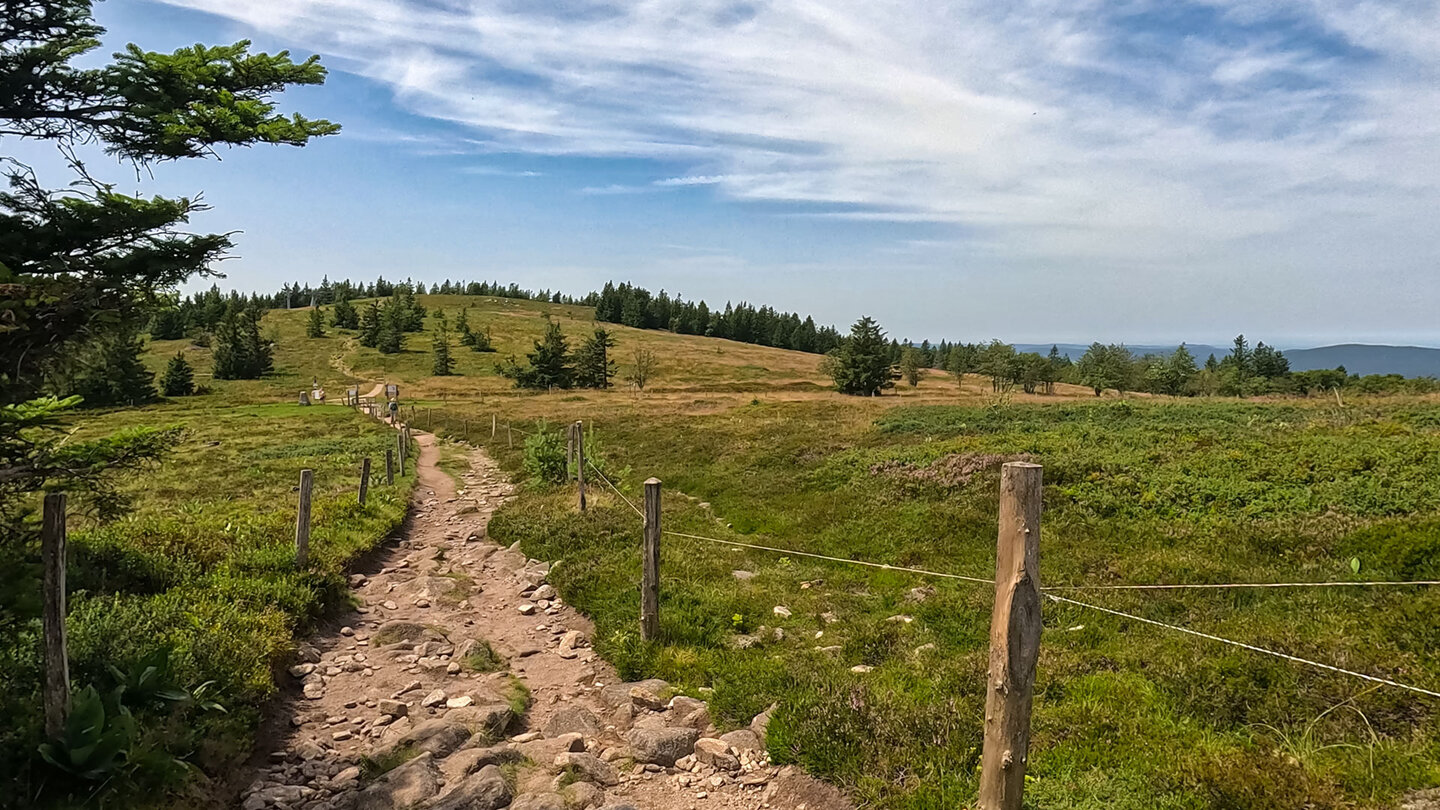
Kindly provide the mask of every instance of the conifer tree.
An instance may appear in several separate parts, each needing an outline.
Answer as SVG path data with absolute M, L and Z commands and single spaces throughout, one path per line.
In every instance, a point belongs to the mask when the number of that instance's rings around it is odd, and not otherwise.
M 443 311 L 439 316 L 438 327 L 432 340 L 433 363 L 432 370 L 432 376 L 450 376 L 454 374 L 454 363 L 450 354 L 449 331 Z
M 270 371 L 272 366 L 272 348 L 261 339 L 259 332 L 258 315 L 253 309 L 240 309 L 233 301 L 217 326 L 212 343 L 214 370 L 213 375 L 215 379 L 257 379 Z
M 604 328 L 597 328 L 591 336 L 585 339 L 576 354 L 576 384 L 581 387 L 603 389 L 608 389 L 616 373 L 616 363 L 609 359 L 609 349 L 616 345 L 613 337 Z
M 894 387 L 891 372 L 890 349 L 883 331 L 876 322 L 867 316 L 862 318 L 852 326 L 850 335 L 834 353 L 830 369 L 837 388 L 842 393 L 864 396 L 877 396 L 885 388 Z
M 899 368 L 900 372 L 911 388 L 918 386 L 922 361 L 923 357 L 921 351 L 910 345 L 906 345 L 902 350 Z
M 360 345 L 373 348 L 377 346 L 381 329 L 381 311 L 377 301 L 371 300 L 359 319 L 359 336 L 358 341 Z
M 59 392 L 63 395 L 78 394 L 86 405 L 131 405 L 150 401 L 155 398 L 154 374 L 146 368 L 140 358 L 144 351 L 144 344 L 136 329 L 132 327 L 102 334 L 82 350 L 64 390 Z
M 162 394 L 167 397 L 191 396 L 195 391 L 192 368 L 184 356 L 182 351 L 170 359 L 161 383 Z
M 352 302 L 347 298 L 342 297 L 337 300 L 332 310 L 332 323 L 336 328 L 349 329 L 356 329 L 359 325 L 359 315 Z
M 311 308 L 308 316 L 306 332 L 308 338 L 319 338 L 324 337 L 324 323 L 321 309 L 318 305 Z
M 516 387 L 533 389 L 570 388 L 574 385 L 574 369 L 571 364 L 568 343 L 558 323 L 549 320 L 544 338 L 534 342 L 534 350 L 527 354 L 528 367 L 520 367 L 513 357 L 497 367 L 498 372 L 515 381 Z
M 468 320 L 468 307 L 464 307 L 461 311 L 456 321 L 455 328 L 458 335 L 458 341 L 461 346 L 473 347 L 475 340 L 475 336 L 471 329 Z
M 483 332 L 472 331 L 470 346 L 474 352 L 493 352 L 497 351 L 493 344 L 492 334 L 490 329 L 487 325 Z

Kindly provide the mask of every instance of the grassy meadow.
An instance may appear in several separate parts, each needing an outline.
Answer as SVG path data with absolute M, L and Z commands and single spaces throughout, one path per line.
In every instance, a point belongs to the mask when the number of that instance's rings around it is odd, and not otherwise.
M 431 377 L 430 333 L 407 335 L 406 351 L 385 357 L 331 327 L 324 338 L 304 337 L 305 310 L 269 313 L 261 328 L 277 340 L 275 375 L 252 382 L 208 381 L 208 350 L 171 342 L 151 346 L 156 367 L 183 347 L 210 393 L 157 409 L 97 415 L 86 430 L 181 419 L 195 433 L 190 464 L 169 464 L 141 495 L 158 509 L 106 548 L 152 548 L 200 600 L 274 586 L 272 596 L 253 602 L 260 650 L 279 652 L 298 618 L 314 614 L 324 584 L 299 584 L 284 571 L 289 475 L 313 462 L 319 483 L 352 466 L 362 446 L 386 438 L 341 409 L 289 406 L 314 377 L 337 399 L 347 383 L 397 382 L 420 427 L 480 444 L 521 477 L 524 442 L 488 434 L 492 416 L 528 431 L 586 420 L 591 454 L 632 501 L 649 475 L 664 480 L 667 530 L 986 578 L 993 576 L 999 462 L 1023 457 L 1046 466 L 1041 578 L 1046 586 L 1137 583 L 1440 578 L 1440 406 L 1434 398 L 1248 401 L 1102 397 L 1065 385 L 1054 396 L 991 395 L 987 380 L 927 372 L 920 384 L 867 400 L 828 392 L 815 355 L 609 325 L 622 374 L 635 348 L 652 349 L 661 365 L 648 390 L 517 392 L 494 368 L 508 354 L 523 356 L 551 316 L 576 344 L 595 327 L 587 308 L 505 299 L 422 295 L 422 304 L 490 331 L 499 351 L 481 354 L 453 345 L 459 376 Z M 540 558 L 564 560 L 552 577 L 564 595 L 597 621 L 597 648 L 629 678 L 661 676 L 690 691 L 709 686 L 717 722 L 737 726 L 776 701 L 770 753 L 845 786 L 864 807 L 923 810 L 969 806 L 977 788 L 991 587 L 667 537 L 663 546 L 662 641 L 638 640 L 639 518 L 593 479 L 590 512 L 576 513 L 571 490 L 530 486 L 495 517 L 490 535 Z M 1036 694 L 1028 803 L 1035 808 L 1393 808 L 1407 791 L 1440 784 L 1440 700 L 1373 684 L 1048 600 Z M 1080 600 L 1435 690 L 1440 686 L 1440 588 L 1064 592 Z M 326 574 L 399 518 L 397 502 L 325 557 Z M 195 479 L 194 469 L 258 487 L 242 507 Z M 232 674 L 247 697 L 267 691 L 258 668 Z M 205 531 L 139 529 L 180 515 Z M 180 587 L 169 582 L 132 598 L 144 602 Z M 464 462 L 452 446 L 443 466 L 455 473 Z M 234 532 L 243 512 L 264 528 Z
M 205 710 L 200 700 L 137 713 L 140 731 L 127 747 L 132 768 L 114 775 L 130 807 L 173 803 L 176 790 L 207 792 L 203 786 L 249 756 L 251 740 L 264 701 L 275 694 L 274 670 L 291 659 L 295 636 L 344 596 L 346 564 L 391 533 L 403 519 L 413 475 L 384 484 L 383 457 L 395 434 L 348 409 L 279 403 L 224 406 L 219 401 L 233 393 L 224 390 L 214 395 L 136 409 L 79 412 L 73 421 L 76 438 L 94 438 L 138 426 L 179 427 L 182 437 L 163 462 L 125 479 L 122 488 L 133 504 L 121 520 L 100 524 L 87 514 L 83 499 L 71 502 L 68 636 L 72 683 L 77 691 L 91 684 L 106 693 L 120 681 L 109 667 L 128 673 L 159 647 L 172 650 L 163 688 L 190 690 L 209 682 L 203 693 L 224 708 Z M 3 777 L 21 795 L 35 795 L 41 778 L 22 764 L 31 756 L 25 742 L 38 736 L 39 628 L 14 649 L 3 651 L 6 676 L 0 694 L 8 721 L 0 731 Z M 294 564 L 294 530 L 300 469 L 314 470 L 310 564 L 301 571 Z M 379 458 L 366 506 L 358 506 L 356 494 L 361 457 Z

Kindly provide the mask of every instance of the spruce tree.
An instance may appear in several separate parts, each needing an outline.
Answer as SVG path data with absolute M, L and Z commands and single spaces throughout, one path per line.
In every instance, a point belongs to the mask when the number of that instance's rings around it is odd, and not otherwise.
M 591 336 L 585 339 L 576 354 L 576 383 L 579 387 L 602 389 L 608 389 L 616 373 L 616 363 L 609 358 L 609 349 L 616 345 L 614 338 L 604 328 L 597 328 Z
M 146 368 L 140 358 L 144 351 L 144 343 L 135 329 L 129 328 L 103 334 L 82 351 L 75 371 L 68 382 L 67 390 L 58 392 L 65 395 L 74 394 L 81 396 L 85 405 L 133 405 L 155 399 L 154 374 Z
M 454 374 L 454 367 L 453 360 L 450 354 L 449 333 L 445 317 L 441 312 L 437 329 L 432 341 L 433 362 L 432 371 L 433 376 L 450 376 Z
M 864 396 L 878 396 L 882 390 L 893 386 L 891 371 L 890 346 L 886 341 L 884 332 L 876 322 L 867 316 L 862 318 L 853 325 L 849 337 L 834 351 L 833 362 L 829 366 L 837 388 L 841 393 Z
M 360 345 L 373 348 L 377 346 L 381 329 L 381 311 L 377 301 L 371 300 L 359 320 L 359 336 L 358 341 Z
M 899 366 L 900 372 L 911 388 L 918 386 L 923 356 L 921 351 L 912 346 L 908 345 L 903 348 Z
M 483 332 L 471 332 L 471 339 L 470 346 L 474 352 L 493 352 L 497 351 L 494 346 L 490 328 L 487 326 Z
M 179 352 L 169 361 L 161 383 L 162 394 L 167 397 L 191 396 L 195 391 L 192 368 L 185 358 L 183 352 Z
M 461 310 L 455 325 L 455 329 L 458 335 L 458 341 L 461 346 L 473 347 L 475 340 L 475 336 L 471 329 L 468 320 L 468 306 Z
M 544 338 L 534 342 L 534 350 L 527 354 L 528 367 L 520 367 L 513 357 L 497 367 L 499 373 L 514 380 L 517 387 L 534 389 L 573 388 L 575 371 L 571 364 L 568 343 L 558 323 L 549 320 Z
M 259 335 L 258 315 L 254 309 L 242 310 L 232 303 L 217 326 L 212 342 L 214 369 L 213 375 L 215 379 L 258 379 L 270 371 L 272 366 L 271 348 Z
M 324 337 L 324 321 L 321 309 L 318 305 L 311 308 L 307 321 L 306 333 L 308 338 L 319 338 Z
M 356 329 L 359 325 L 359 314 L 348 298 L 339 298 L 332 309 L 332 323 L 336 328 L 349 329 Z

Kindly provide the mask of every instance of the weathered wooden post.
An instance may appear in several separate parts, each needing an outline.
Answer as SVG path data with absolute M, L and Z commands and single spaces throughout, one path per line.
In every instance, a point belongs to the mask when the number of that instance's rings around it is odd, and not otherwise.
M 66 526 L 66 493 L 49 493 L 44 496 L 42 521 L 43 607 L 42 625 L 45 673 L 44 692 L 45 730 L 48 739 L 58 739 L 63 733 L 70 703 L 70 687 L 66 638 L 67 593 L 66 588 L 67 535 Z
M 513 448 L 513 426 L 507 424 L 507 448 Z
M 492 414 L 492 431 L 491 436 L 492 440 L 496 437 L 498 425 L 498 414 Z
M 468 431 L 468 418 L 462 420 L 462 436 L 463 440 L 467 443 L 469 442 Z
M 1033 463 L 1010 462 L 1003 465 L 1001 478 L 995 600 L 992 615 L 979 808 L 983 810 L 1020 810 L 1027 764 L 1033 690 L 1041 633 L 1040 585 L 1038 571 L 1042 494 L 1042 466 Z
M 397 449 L 398 471 L 402 477 L 405 473 L 405 468 L 407 448 L 403 429 L 402 431 L 397 432 Z
M 359 505 L 364 506 L 367 498 L 370 474 L 371 470 L 371 460 L 368 456 L 362 459 L 358 501 Z
M 300 476 L 299 499 L 295 537 L 297 567 L 304 568 L 308 563 L 308 549 L 310 533 L 311 499 L 313 480 L 313 471 L 309 469 L 302 469 Z
M 394 481 L 394 452 L 392 448 L 387 448 L 386 453 L 386 460 L 385 464 L 386 474 L 386 481 L 387 485 L 393 485 Z
M 642 551 L 641 619 L 641 640 L 655 640 L 659 634 L 659 580 L 661 519 L 661 481 L 652 477 L 644 482 L 644 529 Z
M 572 429 L 574 437 L 576 457 L 576 475 L 578 494 L 578 508 L 582 513 L 586 511 L 586 496 L 584 438 L 582 422 L 576 421 L 573 425 Z

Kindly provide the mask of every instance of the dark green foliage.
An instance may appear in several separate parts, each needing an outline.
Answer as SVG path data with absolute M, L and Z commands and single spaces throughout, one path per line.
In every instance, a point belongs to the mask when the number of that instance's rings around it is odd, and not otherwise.
M 213 375 L 215 379 L 258 379 L 270 371 L 272 367 L 272 347 L 259 336 L 259 314 L 253 309 L 240 310 L 232 305 L 226 312 L 214 333 L 212 347 L 214 366 Z
M 432 375 L 437 376 L 449 376 L 454 374 L 454 362 L 450 354 L 449 333 L 444 315 L 442 312 L 439 316 L 439 324 L 432 341 L 433 364 Z
M 186 321 L 184 315 L 179 308 L 172 306 L 161 306 L 152 314 L 148 329 L 151 339 L 156 340 L 170 340 L 184 338 L 186 330 Z
M 922 357 L 920 352 L 916 347 L 907 345 L 903 348 L 898 370 L 909 386 L 913 388 L 918 386 L 922 364 Z
M 347 329 L 357 329 L 359 325 L 359 315 L 355 307 L 348 298 L 339 298 L 332 309 L 332 323 L 336 328 Z
M 60 739 L 39 745 L 39 753 L 47 763 L 68 775 L 91 783 L 111 778 L 124 766 L 137 729 L 131 712 L 119 700 L 119 690 L 105 698 L 91 685 L 73 694 L 71 710 Z
M 536 424 L 534 435 L 526 437 L 523 450 L 524 456 L 523 467 L 530 481 L 538 485 L 552 485 L 564 483 L 567 478 L 565 443 L 558 431 L 553 430 L 543 421 Z
M 161 383 L 162 394 L 167 397 L 177 397 L 193 395 L 195 391 L 192 368 L 184 356 L 184 352 L 179 352 L 169 361 Z
M 322 312 L 319 306 L 311 307 L 310 313 L 307 319 L 306 332 L 307 337 L 312 338 L 319 338 L 324 337 L 324 321 Z
M 277 114 L 271 97 L 291 85 L 323 83 L 325 72 L 314 57 L 297 64 L 286 55 L 249 54 L 247 42 L 218 47 L 194 46 L 169 54 L 147 52 L 131 44 L 110 61 L 92 60 L 87 68 L 74 63 L 99 46 L 103 29 L 93 23 L 90 0 L 17 0 L 6 5 L 0 24 L 0 133 L 56 143 L 66 150 L 80 143 L 98 142 L 109 154 L 140 164 L 212 154 L 214 147 L 270 143 L 301 144 L 339 129 L 333 123 Z M 72 162 L 78 181 L 67 193 L 51 193 L 23 164 L 9 163 L 9 191 L 0 195 L 0 305 L 0 322 L 8 325 L 0 350 L 0 398 L 12 402 L 34 394 L 40 387 L 40 373 L 56 358 L 122 324 L 143 325 L 156 298 L 190 276 L 203 273 L 232 245 L 227 235 L 187 233 L 183 227 L 192 213 L 206 209 L 192 199 L 139 198 L 118 193 Z
M 60 395 L 74 394 L 80 396 L 87 406 L 116 405 L 135 405 L 153 400 L 155 396 L 154 375 L 141 361 L 145 343 L 132 328 L 120 328 L 102 334 L 80 350 L 79 356 L 67 363 L 67 369 L 52 383 Z
M 893 387 L 890 353 L 880 326 L 867 316 L 853 324 L 849 337 L 831 355 L 832 361 L 829 365 L 829 371 L 835 382 L 837 390 L 842 393 L 863 396 L 877 396 L 884 389 Z
M 614 338 L 604 328 L 597 328 L 592 335 L 585 339 L 576 353 L 576 385 L 585 388 L 608 389 L 616 373 L 616 363 L 610 359 L 609 350 L 616 345 Z
M 359 321 L 359 333 L 358 341 L 360 345 L 373 348 L 378 345 L 382 324 L 381 310 L 377 301 L 370 301 L 364 310 Z
M 499 373 L 515 381 L 515 387 L 546 390 L 554 388 L 565 389 L 573 387 L 575 374 L 567 341 L 558 323 L 548 320 L 546 332 L 541 340 L 534 342 L 534 350 L 527 354 L 528 366 L 521 368 L 513 357 L 497 368 Z
M 657 294 L 631 284 L 607 282 L 602 291 L 585 296 L 579 302 L 595 307 L 595 320 L 640 328 L 669 330 L 677 333 L 719 337 L 749 343 L 823 354 L 835 349 L 841 342 L 840 334 L 832 327 L 818 328 L 811 317 L 801 318 L 797 313 L 781 313 L 768 306 L 756 307 L 743 301 L 737 305 L 727 304 L 723 312 L 712 312 L 705 302 L 687 302 L 662 290 Z
M 1120 393 L 1133 389 L 1134 361 L 1133 355 L 1124 346 L 1115 344 L 1105 345 L 1097 342 L 1092 344 L 1075 366 L 1078 377 L 1081 383 L 1091 388 L 1098 398 L 1104 390 L 1113 389 Z

